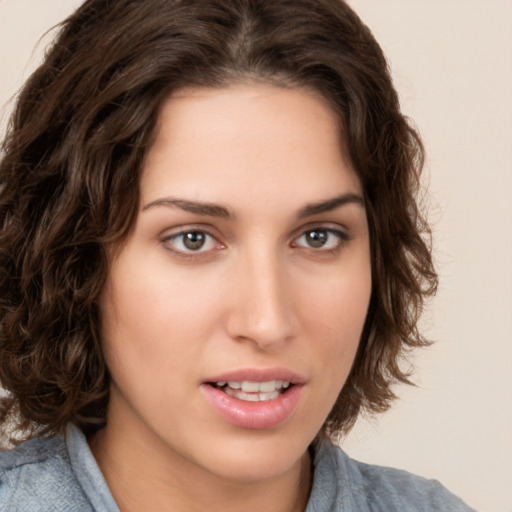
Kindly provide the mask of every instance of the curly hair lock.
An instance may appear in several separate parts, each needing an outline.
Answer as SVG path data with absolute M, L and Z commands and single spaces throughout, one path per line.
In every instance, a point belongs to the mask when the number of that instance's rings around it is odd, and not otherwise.
M 392 383 L 409 380 L 400 363 L 405 350 L 427 344 L 416 328 L 424 300 L 436 291 L 437 277 L 432 264 L 429 228 L 416 203 L 424 152 L 418 134 L 402 114 L 384 55 L 369 30 L 342 0 L 88 0 L 61 25 L 59 33 L 42 64 L 21 89 L 3 147 L 0 168 L 0 381 L 8 393 L 1 401 L 0 425 L 10 425 L 26 437 L 60 432 L 67 422 L 73 422 L 88 434 L 104 424 L 109 394 L 109 374 L 102 356 L 98 299 L 108 274 L 108 246 L 123 240 L 133 225 L 139 202 L 139 174 L 152 137 L 160 105 L 173 91 L 186 86 L 224 87 L 229 83 L 263 81 L 282 87 L 306 87 L 325 98 L 339 117 L 343 139 L 363 186 L 370 230 L 373 285 L 370 307 L 355 363 L 348 380 L 322 430 L 331 437 L 349 430 L 362 408 L 374 412 L 386 410 L 393 398 Z

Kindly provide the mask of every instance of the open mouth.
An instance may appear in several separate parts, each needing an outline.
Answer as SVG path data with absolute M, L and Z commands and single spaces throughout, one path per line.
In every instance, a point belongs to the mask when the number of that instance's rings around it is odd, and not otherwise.
M 270 368 L 272 369 L 266 370 L 242 369 L 207 379 L 201 387 L 203 393 L 207 400 L 225 421 L 237 427 L 247 429 L 271 429 L 280 425 L 292 416 L 301 398 L 306 379 L 287 370 Z
M 288 381 L 278 380 L 259 382 L 249 381 L 223 381 L 208 383 L 212 386 L 222 391 L 228 395 L 237 399 L 249 402 L 262 402 L 276 399 L 293 387 L 293 384 Z

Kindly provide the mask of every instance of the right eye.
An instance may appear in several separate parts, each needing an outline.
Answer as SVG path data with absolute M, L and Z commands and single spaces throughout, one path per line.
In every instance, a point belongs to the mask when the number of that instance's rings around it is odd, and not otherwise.
M 170 250 L 187 255 L 207 252 L 216 249 L 220 245 L 214 237 L 204 230 L 194 229 L 188 229 L 167 236 L 163 241 Z

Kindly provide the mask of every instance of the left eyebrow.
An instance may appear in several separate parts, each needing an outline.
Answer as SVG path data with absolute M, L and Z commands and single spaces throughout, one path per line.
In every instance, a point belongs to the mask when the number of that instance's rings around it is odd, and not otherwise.
M 299 210 L 297 217 L 301 218 L 329 212 L 347 204 L 357 204 L 364 207 L 364 201 L 361 196 L 353 193 L 347 193 L 319 202 L 309 204 Z

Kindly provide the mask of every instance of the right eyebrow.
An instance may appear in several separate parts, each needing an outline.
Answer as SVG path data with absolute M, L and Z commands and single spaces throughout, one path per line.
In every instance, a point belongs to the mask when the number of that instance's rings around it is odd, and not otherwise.
M 233 218 L 233 215 L 224 207 L 216 204 L 180 199 L 169 197 L 165 197 L 153 201 L 143 206 L 142 211 L 161 206 L 173 208 L 178 208 L 188 212 L 200 215 L 225 218 Z

